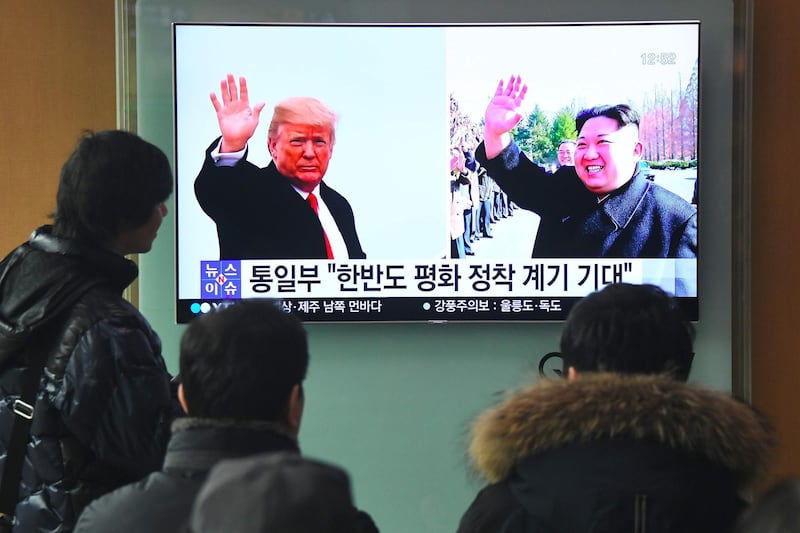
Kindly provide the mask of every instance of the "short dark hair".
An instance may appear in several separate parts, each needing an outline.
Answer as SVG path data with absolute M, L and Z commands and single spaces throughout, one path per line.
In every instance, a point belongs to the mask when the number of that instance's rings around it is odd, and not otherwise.
M 657 286 L 620 283 L 610 285 L 583 298 L 571 310 L 562 331 L 561 350 L 565 372 L 570 366 L 579 371 L 601 371 L 631 374 L 669 374 L 676 379 L 684 381 L 688 379 L 693 357 L 694 328 L 684 315 L 676 300 Z
M 167 156 L 159 148 L 130 132 L 119 130 L 109 130 L 97 132 L 85 131 L 62 168 L 57 195 L 57 205 L 54 214 L 54 233 L 60 236 L 89 242 L 101 246 L 106 246 L 123 231 L 141 227 L 152 215 L 154 208 L 168 198 L 173 190 L 173 176 Z
M 587 121 L 593 118 L 602 117 L 606 117 L 615 120 L 620 128 L 632 124 L 639 127 L 640 121 L 640 117 L 638 113 L 629 106 L 625 104 L 618 104 L 616 105 L 609 105 L 597 106 L 582 110 L 577 115 L 575 120 L 577 133 L 580 132 Z
M 298 318 L 282 309 L 280 302 L 265 299 L 239 301 L 219 310 L 200 316 L 191 323 L 183 334 L 180 345 L 180 377 L 189 416 L 200 417 L 283 422 L 292 387 L 301 385 L 306 376 L 309 359 L 306 331 Z

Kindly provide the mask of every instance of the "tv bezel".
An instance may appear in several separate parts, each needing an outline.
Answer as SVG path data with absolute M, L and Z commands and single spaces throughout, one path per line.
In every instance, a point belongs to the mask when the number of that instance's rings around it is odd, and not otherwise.
M 556 322 L 564 320 L 572 305 L 582 297 L 562 297 L 561 312 L 554 314 L 549 311 L 536 314 L 516 314 L 504 312 L 483 312 L 479 315 L 466 317 L 461 311 L 439 313 L 433 318 L 423 316 L 418 309 L 432 298 L 400 297 L 403 303 L 394 307 L 394 311 L 383 313 L 379 316 L 359 316 L 343 318 L 335 316 L 322 317 L 304 314 L 292 308 L 306 322 L 346 322 L 350 323 L 373 322 L 432 322 L 436 323 L 453 321 L 480 322 Z M 177 61 L 176 54 L 177 28 L 181 26 L 260 27 L 334 27 L 389 27 L 412 28 L 473 27 L 496 27 L 500 28 L 563 26 L 625 26 L 693 24 L 698 26 L 697 47 L 697 60 L 700 61 L 700 20 L 654 20 L 650 21 L 618 21 L 522 23 L 503 24 L 499 23 L 419 24 L 395 23 L 344 24 L 308 23 L 233 23 L 229 22 L 213 23 L 185 22 L 173 23 L 173 91 L 177 83 Z M 222 305 L 226 305 L 232 300 L 222 299 L 215 302 L 199 302 L 199 298 L 180 298 L 180 257 L 179 190 L 176 186 L 176 218 L 175 231 L 176 265 L 176 318 L 178 323 L 188 322 L 198 314 L 191 307 L 206 304 L 208 310 Z M 676 298 L 692 321 L 699 321 L 699 288 L 696 296 Z M 179 172 L 178 162 L 179 138 L 177 107 L 177 94 L 173 93 L 173 100 L 175 107 L 175 131 L 174 136 L 176 176 Z M 698 110 L 697 138 L 699 143 L 702 129 L 701 115 Z M 322 303 L 339 300 L 343 298 L 319 298 Z M 349 301 L 362 301 L 373 299 L 353 296 Z M 695 273 L 699 272 L 699 263 L 695 262 Z M 699 76 L 699 84 L 702 84 L 702 67 Z M 291 298 L 276 297 L 291 303 Z M 467 296 L 461 299 L 474 299 L 478 296 Z M 388 298 L 384 301 L 390 302 L 393 298 Z M 698 100 L 701 93 L 698 87 Z

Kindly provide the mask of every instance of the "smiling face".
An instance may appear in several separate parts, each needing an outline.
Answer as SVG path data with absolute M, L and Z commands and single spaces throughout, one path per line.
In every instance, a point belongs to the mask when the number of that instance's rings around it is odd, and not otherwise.
M 562 142 L 559 146 L 557 152 L 557 157 L 559 166 L 574 166 L 574 160 L 575 144 L 571 142 Z
M 327 127 L 302 124 L 285 123 L 278 127 L 277 135 L 268 140 L 269 150 L 278 171 L 294 185 L 303 191 L 310 192 L 320 183 L 326 173 L 332 153 L 333 146 L 331 129 Z
M 642 145 L 639 141 L 637 126 L 630 124 L 620 128 L 616 120 L 603 116 L 599 116 L 587 120 L 579 133 L 574 156 L 576 172 L 586 188 L 598 195 L 605 195 L 619 188 L 631 179 L 642 153 Z

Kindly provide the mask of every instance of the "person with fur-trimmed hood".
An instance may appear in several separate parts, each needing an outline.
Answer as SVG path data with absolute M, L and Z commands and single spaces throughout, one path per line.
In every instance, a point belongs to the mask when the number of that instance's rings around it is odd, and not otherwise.
M 657 287 L 646 285 L 614 284 L 584 298 L 571 311 L 562 333 L 561 348 L 565 380 L 545 380 L 515 393 L 480 415 L 473 424 L 469 456 L 473 467 L 488 482 L 461 519 L 457 532 L 552 533 L 566 532 L 599 533 L 636 532 L 705 533 L 729 532 L 744 503 L 739 494 L 764 468 L 774 438 L 766 421 L 752 408 L 726 394 L 686 384 L 692 361 L 693 327 L 683 317 L 674 299 Z

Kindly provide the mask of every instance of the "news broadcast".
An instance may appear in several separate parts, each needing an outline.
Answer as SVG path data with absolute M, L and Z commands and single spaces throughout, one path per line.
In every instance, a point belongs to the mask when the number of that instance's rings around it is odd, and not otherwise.
M 480 25 L 396 25 L 173 23 L 176 203 L 176 319 L 180 324 L 243 298 L 272 298 L 306 322 L 433 322 L 562 321 L 578 299 L 611 283 L 655 284 L 675 296 L 691 320 L 698 320 L 697 247 L 699 156 L 699 21 L 645 21 L 641 22 Z

